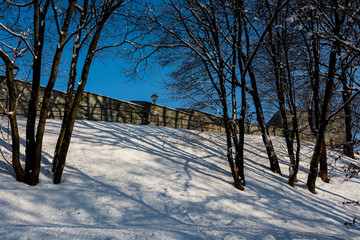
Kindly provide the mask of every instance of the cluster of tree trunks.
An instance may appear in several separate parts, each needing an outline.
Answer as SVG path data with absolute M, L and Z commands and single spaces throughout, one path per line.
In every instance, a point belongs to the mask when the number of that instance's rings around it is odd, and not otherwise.
M 6 65 L 6 71 L 7 93 L 9 97 L 9 104 L 8 109 L 2 108 L 3 112 L 8 116 L 11 125 L 12 141 L 12 164 L 17 180 L 32 185 L 37 185 L 39 181 L 43 140 L 52 91 L 56 82 L 63 52 L 66 45 L 70 44 L 75 35 L 73 57 L 70 67 L 69 87 L 64 119 L 54 158 L 54 183 L 60 183 L 74 124 L 76 112 L 79 105 L 88 76 L 90 66 L 96 52 L 99 48 L 99 41 L 101 33 L 108 20 L 120 7 L 124 5 L 123 1 L 102 1 L 96 2 L 85 0 L 80 3 L 76 0 L 70 0 L 66 2 L 49 0 L 43 1 L 34 0 L 24 4 L 8 1 L 2 3 L 4 11 L 8 11 L 9 21 L 14 20 L 14 25 L 7 27 L 1 23 L 0 27 L 15 39 L 19 39 L 18 47 L 10 48 L 11 43 L 5 46 L 11 51 L 0 50 L 0 56 Z M 21 57 L 21 52 L 31 52 L 32 60 L 28 62 L 32 72 L 32 85 L 28 107 L 28 112 L 26 130 L 25 169 L 22 169 L 20 161 L 20 141 L 16 118 L 17 97 L 15 91 L 14 77 L 12 73 L 16 60 Z M 42 62 L 45 56 L 51 56 L 52 62 L 44 94 L 40 100 L 40 84 L 43 78 L 42 74 L 44 67 Z M 79 83 L 74 97 L 76 74 L 80 49 L 88 47 Z M 34 10 L 31 19 L 32 26 L 23 26 L 14 14 L 18 12 L 29 16 L 28 9 Z M 49 48 L 45 39 L 48 34 L 54 34 L 58 34 L 58 41 L 54 45 L 56 46 L 54 52 Z M 17 32 L 19 29 L 28 27 L 29 31 Z M 39 102 L 41 101 L 40 116 L 38 117 Z M 76 24 L 76 15 L 80 16 L 80 21 Z M 13 53 L 13 60 L 8 52 Z M 67 34 L 70 28 L 72 33 Z

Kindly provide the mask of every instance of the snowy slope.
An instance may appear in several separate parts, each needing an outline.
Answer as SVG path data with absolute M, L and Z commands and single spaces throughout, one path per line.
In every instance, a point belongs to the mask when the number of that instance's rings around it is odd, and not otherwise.
M 43 161 L 40 184 L 33 187 L 14 181 L 12 169 L 1 160 L 0 167 L 0 239 L 360 239 L 360 177 L 346 178 L 343 167 L 351 163 L 359 164 L 359 160 L 351 160 L 334 151 L 329 152 L 329 166 L 331 182 L 327 184 L 317 181 L 317 194 L 313 195 L 306 190 L 306 174 L 313 145 L 308 143 L 303 148 L 299 179 L 294 189 L 287 184 L 288 167 L 284 143 L 281 138 L 273 138 L 281 165 L 283 176 L 271 173 L 268 169 L 268 164 L 260 136 L 246 135 L 246 169 L 247 185 L 245 191 L 238 191 L 233 187 L 228 165 L 224 155 L 224 135 L 157 127 L 86 121 L 77 121 L 74 132 L 62 184 L 53 186 L 50 172 L 53 153 L 60 124 L 58 120 L 48 120 L 44 144 Z M 0 139 L 3 151 L 8 155 L 8 146 Z M 20 120 L 21 132 L 25 132 L 25 120 Z M 0 123 L 3 130 L 6 122 Z

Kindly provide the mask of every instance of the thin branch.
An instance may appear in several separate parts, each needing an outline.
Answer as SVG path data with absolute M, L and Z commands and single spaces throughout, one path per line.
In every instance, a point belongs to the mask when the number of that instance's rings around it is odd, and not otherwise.
M 5 2 L 10 4 L 14 6 L 21 7 L 25 7 L 30 5 L 33 4 L 34 1 L 33 0 L 27 3 L 22 4 L 11 2 L 13 1 L 5 0 Z
M 345 103 L 343 103 L 341 107 L 336 111 L 335 112 L 328 116 L 327 121 L 331 121 L 329 120 L 334 117 L 336 115 L 349 103 L 358 95 L 360 94 L 360 89 L 356 89 L 357 92 L 352 95 Z
M 0 27 L 4 30 L 10 34 L 23 40 L 23 41 L 31 52 L 34 58 L 36 57 L 35 54 L 32 49 L 30 45 L 26 40 L 27 40 L 29 39 L 25 37 L 21 34 L 16 33 L 12 31 L 5 26 L 1 23 L 0 22 Z
M 60 25 L 58 19 L 57 8 L 55 6 L 54 0 L 52 0 L 52 8 L 54 13 L 54 17 L 57 29 L 59 35 L 61 35 Z
M 267 33 L 271 28 L 273 23 L 277 17 L 277 16 L 281 9 L 287 5 L 290 1 L 291 0 L 286 0 L 285 2 L 276 8 L 276 10 L 273 15 L 269 22 L 264 31 L 258 40 L 256 45 L 251 55 L 247 61 L 246 65 L 244 69 L 245 73 L 249 68 L 252 62 L 252 61 L 260 48 L 260 46 L 262 43 Z M 278 5 L 279 5 L 281 1 L 278 1 Z
M 8 161 L 4 155 L 2 150 L 0 146 L 0 153 L 6 163 L 12 167 L 13 167 L 13 166 L 10 161 Z

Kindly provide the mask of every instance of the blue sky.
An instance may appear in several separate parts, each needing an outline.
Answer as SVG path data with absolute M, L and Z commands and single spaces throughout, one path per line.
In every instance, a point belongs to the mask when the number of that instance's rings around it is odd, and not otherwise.
M 147 101 L 151 102 L 151 95 L 156 92 L 159 97 L 157 103 L 157 104 L 175 108 L 176 107 L 182 107 L 178 104 L 170 100 L 164 84 L 166 73 L 165 69 L 160 69 L 157 65 L 155 69 L 149 69 L 144 72 L 146 78 L 137 80 L 132 80 L 126 77 L 122 72 L 122 60 L 116 60 L 116 61 L 109 59 L 105 60 L 105 62 L 96 60 L 93 63 L 91 67 L 87 84 L 85 90 L 91 92 L 114 98 L 125 101 L 137 100 L 142 101 Z
M 121 58 L 116 58 L 104 57 L 103 59 L 95 58 L 91 65 L 87 82 L 85 87 L 85 91 L 94 93 L 124 101 L 130 102 L 132 100 L 151 102 L 151 96 L 154 92 L 158 95 L 158 99 L 156 103 L 157 104 L 172 108 L 177 108 L 184 107 L 181 103 L 171 100 L 169 91 L 166 91 L 165 82 L 167 71 L 156 64 L 150 64 L 153 68 L 150 67 L 140 74 L 144 76 L 142 79 L 132 80 L 123 73 L 124 68 L 131 68 L 132 64 L 126 63 L 126 61 Z M 55 89 L 66 92 L 68 72 L 59 77 L 55 86 Z M 64 69 L 67 70 L 67 64 Z

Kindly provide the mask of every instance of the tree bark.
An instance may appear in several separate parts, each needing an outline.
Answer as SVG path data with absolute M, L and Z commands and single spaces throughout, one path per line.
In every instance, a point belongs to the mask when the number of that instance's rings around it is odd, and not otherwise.
M 334 85 L 334 79 L 335 75 L 337 58 L 337 54 L 339 50 L 339 43 L 335 42 L 332 48 L 329 59 L 329 68 L 326 83 L 325 93 L 323 98 L 323 102 L 321 112 L 320 125 L 317 133 L 317 137 L 314 152 L 310 164 L 310 168 L 308 176 L 307 185 L 309 191 L 315 194 L 315 184 L 318 171 L 318 165 L 323 156 L 324 158 L 325 134 L 326 128 L 328 124 L 328 118 L 327 120 L 330 105 L 332 97 L 332 93 Z M 327 176 L 327 163 L 323 158 L 322 165 L 322 171 L 321 175 L 323 180 L 326 180 Z M 341 26 L 337 25 L 338 29 Z
M 37 129 L 36 138 L 36 156 L 41 156 L 42 146 L 45 129 L 46 121 L 49 109 L 50 104 L 51 94 L 57 78 L 58 70 L 60 62 L 64 47 L 64 45 L 74 9 L 75 8 L 76 0 L 71 0 L 67 9 L 65 18 L 60 32 L 60 36 L 55 53 L 53 59 L 50 76 L 44 94 L 42 101 L 42 106 L 41 108 L 39 121 Z
M 39 178 L 41 158 L 41 149 L 39 154 L 39 148 L 36 144 L 35 134 L 36 124 L 37 108 L 39 97 L 41 75 L 41 71 L 42 53 L 44 44 L 45 22 L 45 17 L 51 1 L 47 0 L 43 8 L 41 8 L 40 3 L 36 0 L 34 2 L 34 50 L 35 56 L 33 60 L 33 77 L 31 93 L 28 108 L 28 113 L 26 129 L 26 148 L 25 177 L 25 183 L 31 185 L 35 185 L 39 182 Z
M 270 164 L 270 169 L 272 172 L 281 174 L 281 172 L 279 164 L 273 145 L 270 137 L 268 134 L 265 119 L 263 114 L 261 102 L 258 93 L 255 76 L 250 66 L 249 71 L 249 73 L 251 81 L 252 89 L 250 93 L 253 99 L 256 110 L 257 120 L 262 134 L 262 138 L 264 143 L 269 160 Z
M 17 181 L 22 182 L 24 181 L 24 172 L 21 165 L 20 160 L 20 139 L 17 122 L 16 113 L 17 99 L 16 101 L 15 83 L 13 73 L 13 65 L 9 59 L 5 60 L 6 68 L 6 75 L 7 87 L 9 99 L 9 105 L 6 113 L 10 122 L 11 129 L 12 143 L 11 145 L 12 149 L 12 166 L 14 170 L 16 179 Z
M 244 188 L 242 184 L 242 182 L 239 177 L 236 164 L 235 165 L 233 157 L 232 138 L 231 127 L 229 122 L 229 118 L 225 116 L 224 117 L 224 122 L 226 134 L 227 149 L 227 153 L 226 153 L 228 161 L 232 175 L 234 182 L 235 187 L 240 190 L 244 190 Z M 225 109 L 228 110 L 225 107 L 223 112 L 226 116 L 227 112 L 225 114 Z
M 352 126 L 351 121 L 352 123 L 352 117 L 351 102 L 350 102 L 345 105 L 344 109 L 345 119 L 345 142 L 343 146 L 343 150 L 345 155 L 349 157 L 354 159 L 355 158 L 353 144 L 352 130 Z M 343 92 L 342 96 L 343 98 L 343 102 L 346 103 L 351 96 L 351 90 L 347 87 L 345 83 L 343 85 Z
M 298 122 L 296 108 L 295 103 L 293 106 L 294 111 L 292 112 L 293 116 L 292 120 L 293 122 L 293 132 L 296 138 L 296 145 L 297 143 L 295 158 L 295 166 L 290 166 L 293 167 L 292 172 L 291 174 L 290 172 L 289 180 L 288 182 L 290 186 L 294 186 L 296 181 L 297 181 L 297 175 L 299 167 L 300 158 L 301 142 L 298 127 Z
M 294 145 L 293 147 L 294 142 L 293 138 L 296 138 L 296 151 L 295 155 L 294 164 L 291 164 L 289 174 L 289 178 L 288 182 L 290 186 L 294 186 L 296 181 L 297 181 L 297 175 L 299 167 L 300 158 L 301 142 L 299 131 L 297 113 L 297 107 L 295 101 L 295 93 L 294 88 L 293 77 L 291 73 L 290 61 L 289 60 L 288 48 L 286 46 L 285 48 L 285 59 L 287 72 L 288 94 L 288 103 L 290 111 L 290 113 L 292 117 L 292 132 L 290 133 L 290 137 L 292 141 L 292 153 L 294 150 Z M 285 43 L 282 45 L 286 45 Z
M 274 70 L 275 83 L 278 100 L 279 107 L 282 121 L 282 125 L 289 158 L 290 162 L 289 173 L 289 178 L 293 175 L 296 166 L 294 153 L 293 140 L 290 133 L 285 102 L 285 93 L 284 86 L 286 83 L 284 70 L 282 66 L 282 62 L 281 57 L 279 51 L 276 50 L 280 48 L 280 39 L 284 38 L 284 36 L 278 36 L 281 34 L 277 34 L 277 43 L 273 36 L 272 31 L 269 31 L 269 41 L 271 52 L 271 57 Z M 289 181 L 290 185 L 294 186 L 293 181 Z
M 239 175 L 244 187 L 246 184 L 245 178 L 244 159 L 244 155 L 245 133 L 245 121 L 247 109 L 246 82 L 245 73 L 242 60 L 243 50 L 243 15 L 242 17 L 244 6 L 244 1 L 236 0 L 236 13 L 235 13 L 237 20 L 238 24 L 237 33 L 238 31 L 237 51 L 238 63 L 240 71 L 241 77 L 241 107 L 239 123 L 239 141 L 237 153 L 239 158 Z
M 65 131 L 67 127 L 73 99 L 75 84 L 77 73 L 77 66 L 79 55 L 81 48 L 82 44 L 81 43 L 81 39 L 82 31 L 78 31 L 74 42 L 73 49 L 73 55 L 70 67 L 69 81 L 68 83 L 66 99 L 64 110 L 64 114 L 61 128 L 55 149 L 54 154 L 54 158 L 52 164 L 53 165 L 52 172 L 55 172 L 55 169 L 60 157 L 60 154 L 65 135 Z M 79 23 L 78 24 L 78 30 L 84 25 L 86 18 L 86 13 L 88 10 L 88 0 L 85 0 L 83 6 Z
M 61 147 L 56 164 L 53 178 L 53 183 L 57 184 L 61 183 L 62 176 L 66 161 L 67 154 L 69 147 L 74 125 L 76 116 L 77 110 L 80 104 L 85 86 L 87 81 L 90 68 L 97 46 L 102 30 L 106 22 L 112 13 L 123 4 L 123 1 L 117 1 L 111 5 L 105 6 L 101 15 L 99 22 L 97 23 L 96 30 L 89 45 L 89 47 L 83 68 L 81 76 L 81 80 L 76 92 L 68 118 L 66 127 L 64 131 L 65 132 L 64 137 L 62 141 Z
M 326 147 L 325 138 L 324 138 L 322 143 L 320 157 L 320 171 L 319 173 L 321 180 L 327 183 L 329 183 L 328 173 L 327 158 L 327 152 Z
M 246 88 L 242 87 L 241 91 L 242 103 L 239 122 L 239 140 L 237 152 L 239 160 L 238 159 L 239 164 L 238 169 L 239 167 L 239 175 L 243 185 L 244 186 L 246 185 L 244 169 L 244 154 L 245 134 L 245 122 L 247 106 L 246 95 Z

